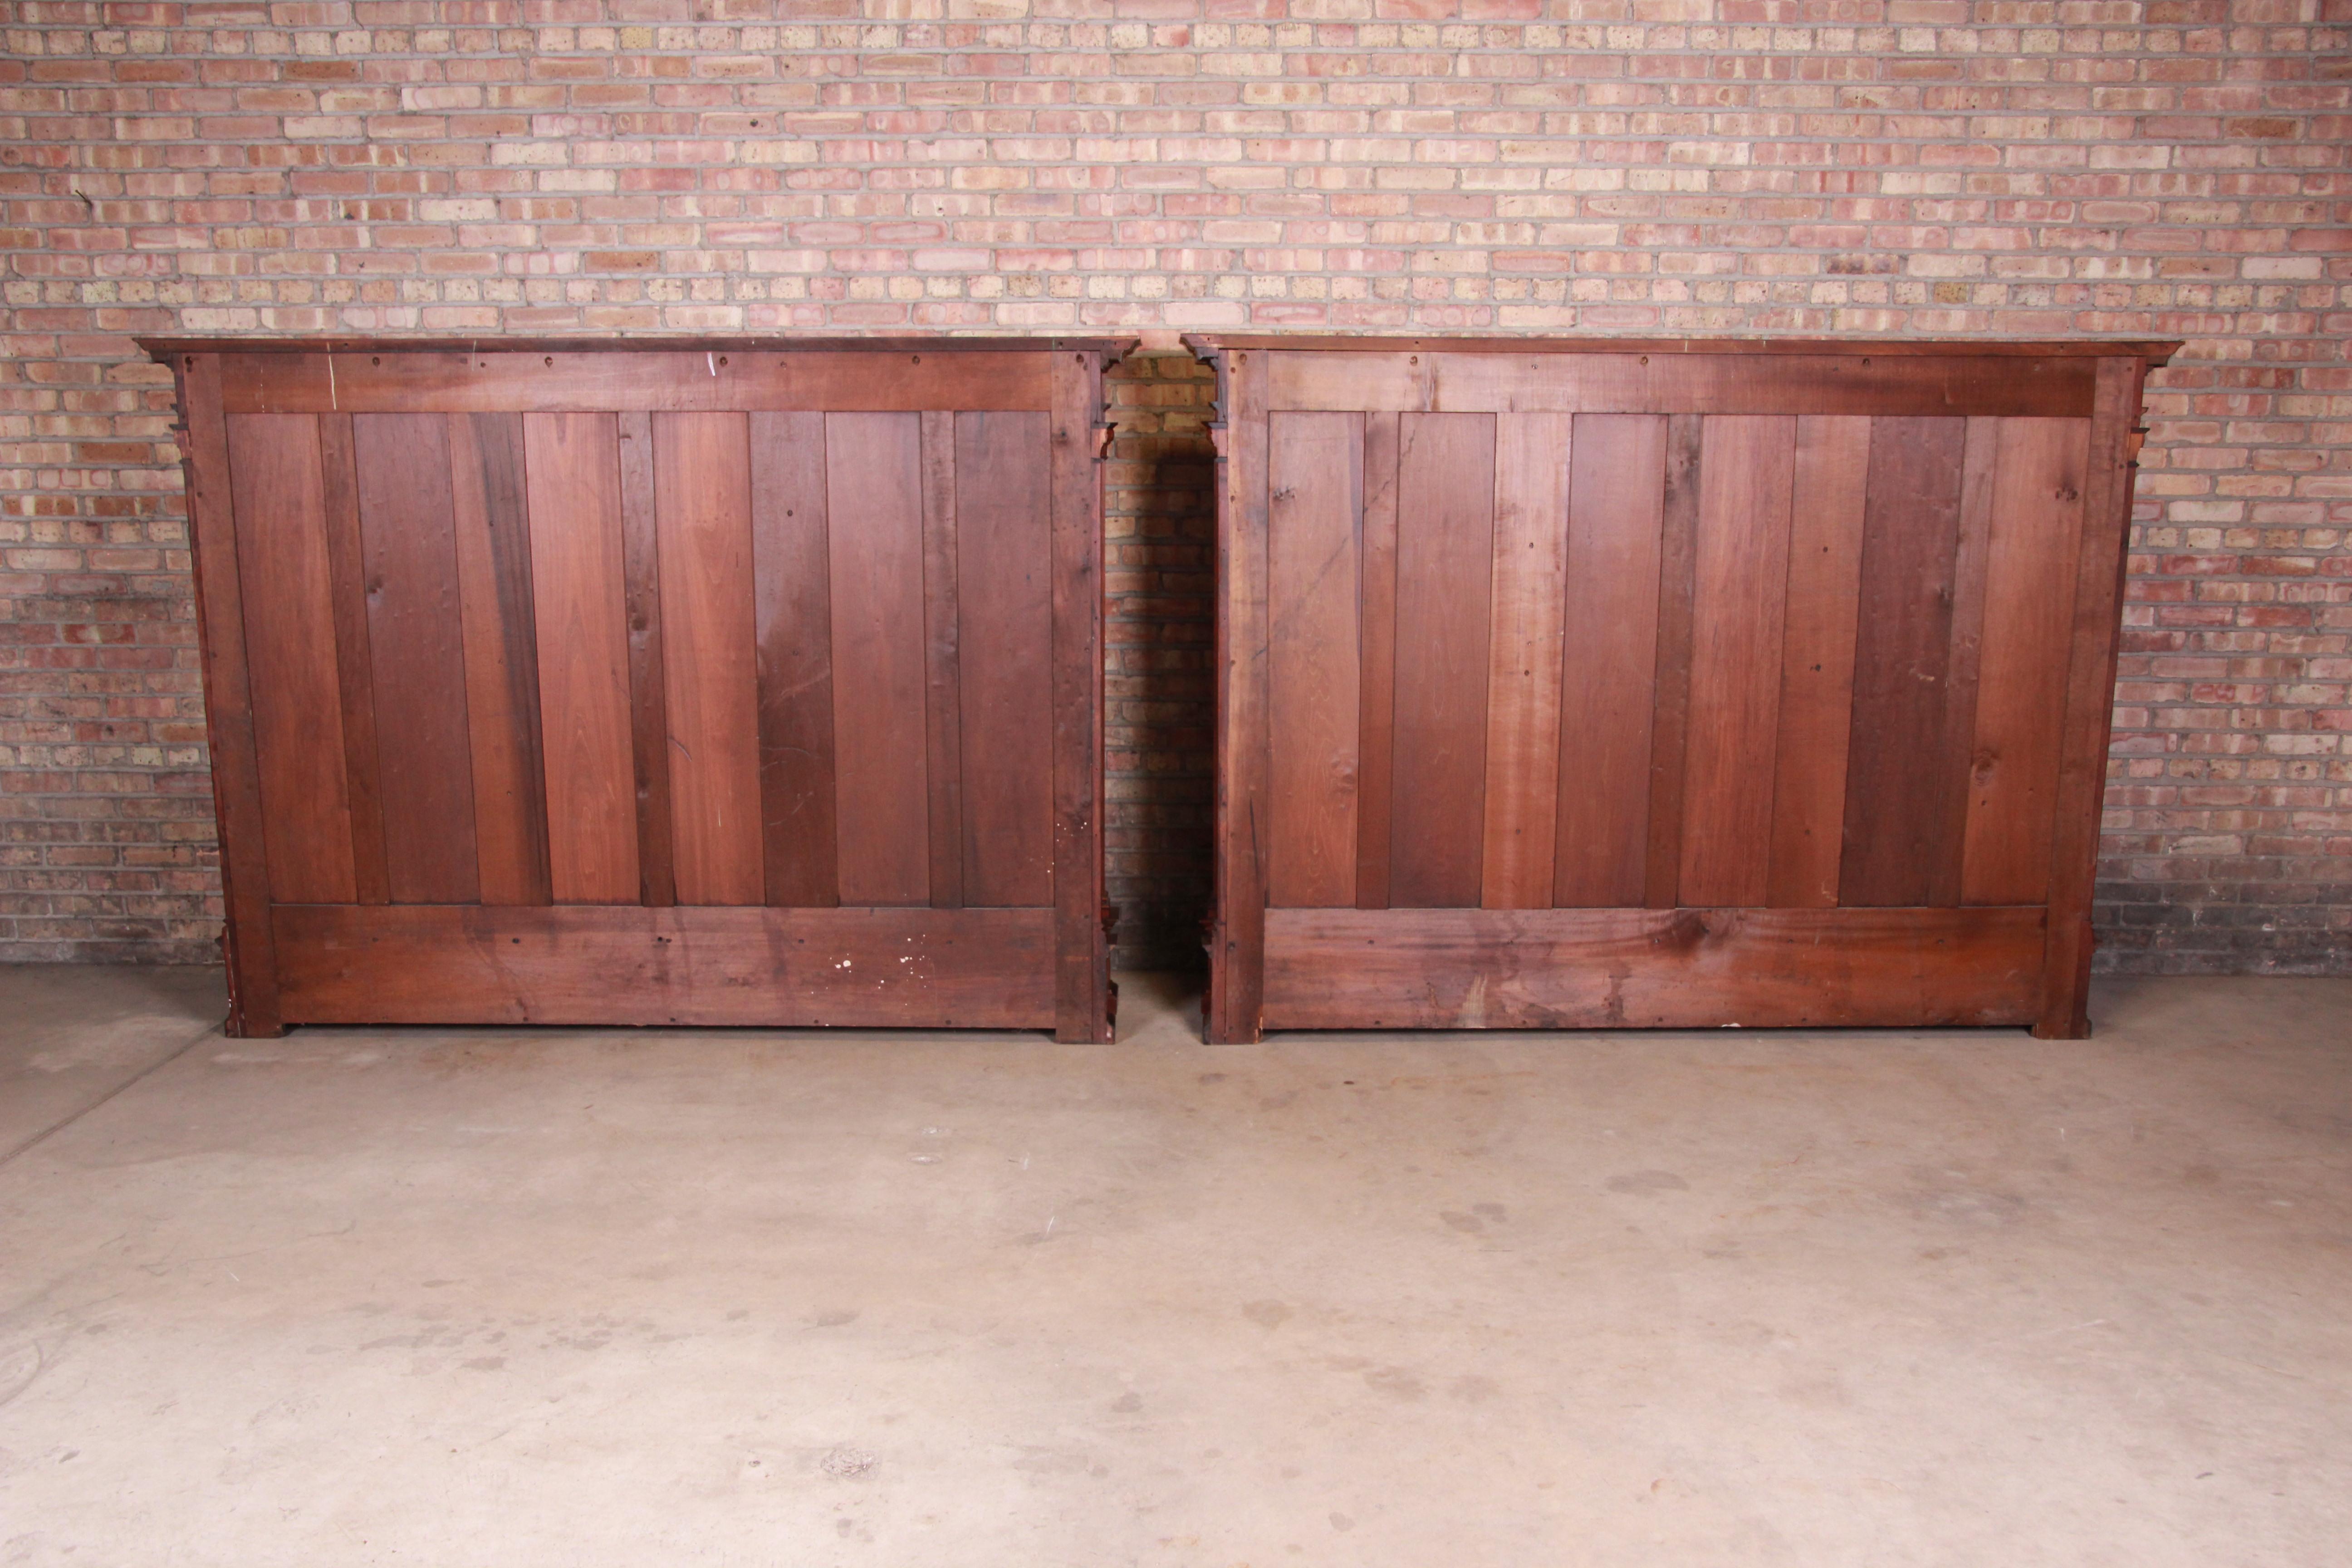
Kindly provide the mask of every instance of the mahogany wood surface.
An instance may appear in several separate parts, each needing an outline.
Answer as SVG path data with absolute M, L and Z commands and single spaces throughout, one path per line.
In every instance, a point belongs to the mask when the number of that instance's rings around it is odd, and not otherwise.
M 1486 908 L 1548 908 L 1555 882 L 1567 550 L 1572 416 L 1558 414 L 1505 414 L 1496 417 L 1489 662 L 1486 694 L 1486 783 L 1482 826 L 1481 903 Z
M 1108 927 L 1113 914 L 1107 904 L 1103 849 L 1104 755 L 1103 539 L 1103 450 L 1108 438 L 1100 355 L 1060 350 L 1048 355 L 1053 401 L 1048 438 L 1051 512 L 1053 879 L 1055 978 L 1055 1030 L 1058 1041 L 1106 1043 L 1115 1037 L 1115 989 L 1110 979 Z
M 1389 900 L 1392 816 L 1396 605 L 1396 531 L 1399 424 L 1394 413 L 1370 412 L 1364 416 L 1361 469 L 1359 620 L 1360 650 L 1355 901 L 1358 908 L 1385 908 Z
M 1705 424 L 1694 595 L 1690 709 L 1703 720 L 1692 727 L 1685 755 L 1678 905 L 1757 907 L 1766 900 L 1794 463 L 1795 419 L 1781 416 L 1723 416 Z
M 640 896 L 636 774 L 632 736 L 632 643 L 623 515 L 619 422 L 610 414 L 525 415 L 524 443 L 537 669 L 552 900 L 563 903 L 631 903 Z
M 1261 1037 L 1267 886 L 1266 874 L 1268 743 L 1268 449 L 1263 367 L 1268 354 L 1243 350 L 1221 358 L 1217 548 L 1218 598 L 1214 652 L 1220 740 L 1217 751 L 1210 987 L 1203 1005 L 1204 1032 L 1210 1043 L 1251 1043 Z
M 219 402 L 220 365 L 217 354 L 187 353 L 168 356 L 183 416 L 184 476 L 192 528 L 192 555 L 208 742 L 221 846 L 221 871 L 226 915 L 223 937 L 229 1003 L 226 1029 L 233 1037 L 272 1037 L 280 1034 L 274 944 L 269 927 L 270 887 L 257 749 L 243 622 L 243 597 L 226 422 Z
M 1050 473 L 1050 416 L 1023 413 L 959 413 L 953 422 L 956 600 L 961 630 L 953 695 L 959 712 L 961 902 L 976 907 L 1043 907 L 1054 902 L 1053 551 Z
M 827 908 L 840 903 L 835 803 L 835 721 L 824 416 L 815 413 L 757 413 L 750 417 L 765 892 L 771 905 Z
M 859 413 L 828 416 L 826 442 L 840 898 L 848 905 L 904 905 L 929 903 L 929 801 L 919 416 Z
M 1666 418 L 1666 451 L 1659 513 L 1657 640 L 1654 679 L 1648 799 L 1643 811 L 1644 865 L 1643 903 L 1649 908 L 1675 908 L 1680 873 L 1691 710 L 1695 597 L 1702 472 L 1704 419 L 1684 413 Z M 1622 828 L 1602 831 L 1631 831 L 1630 817 Z
M 1952 650 L 1966 420 L 1904 418 L 1874 420 L 1866 494 L 1841 903 L 1898 906 L 1931 903 L 1957 864 L 1953 793 L 1961 760 L 1949 755 L 1947 711 L 1952 683 Z
M 222 628 L 222 635 L 242 634 L 250 674 L 260 805 L 265 819 L 270 896 L 278 901 L 349 901 L 357 900 L 345 750 L 341 729 L 341 692 L 333 657 L 335 643 L 324 495 L 316 420 L 305 416 L 257 416 L 228 419 L 226 454 L 236 508 L 237 561 L 245 602 L 252 607 L 240 628 Z
M 1792 492 L 1803 500 L 1791 514 L 1766 904 L 1780 907 L 1831 907 L 1837 902 L 1852 706 L 1860 572 L 1871 420 L 1857 416 L 1801 416 L 1797 420 Z
M 2079 562 L 2088 433 L 2077 421 L 2024 419 L 2001 421 L 1990 509 L 1990 531 L 1961 880 L 1961 900 L 1973 904 L 2039 903 L 2048 895 L 2056 785 L 2065 710 L 2066 664 L 2047 652 L 2068 645 Z
M 1213 1039 L 1253 1039 L 1260 1027 L 2002 1023 L 2080 1034 L 2102 743 L 2112 687 L 2127 427 L 2147 361 L 2170 350 L 2151 344 L 1721 344 L 1214 337 L 1192 340 L 1222 371 L 1219 881 L 1209 1013 Z
M 2132 488 L 2132 428 L 2140 415 L 2147 361 L 2115 358 L 2100 364 L 2096 401 L 2088 436 L 2081 544 L 2077 566 L 2051 860 L 2049 942 L 2036 1036 L 2048 1038 L 2080 1038 L 2090 1034 L 2087 1002 L 2092 950 L 2091 909 L 2103 789 L 2109 754 L 2118 647 L 2115 632 L 2122 604 Z
M 433 415 L 375 414 L 354 416 L 353 431 L 390 889 L 394 902 L 474 901 L 479 888 L 454 509 L 446 419 Z
M 230 905 L 235 1028 L 268 1033 L 290 1020 L 661 1022 L 1049 1027 L 1066 1040 L 1109 1039 L 1108 913 L 1101 877 L 1101 365 L 1119 346 L 1093 342 L 744 343 L 242 344 L 173 360 L 190 410 L 189 461 Z M 282 1008 L 278 943 L 295 958 L 297 1005 Z
M 661 560 L 657 529 L 656 451 L 652 415 L 631 409 L 618 419 L 623 562 L 629 659 L 630 717 L 639 877 L 639 900 L 649 907 L 667 907 L 677 903 L 670 733 L 667 713 Z
M 929 903 L 938 908 L 960 908 L 965 904 L 962 786 L 961 625 L 962 618 L 959 576 L 958 459 L 953 413 L 932 411 L 920 415 L 921 588 L 925 623 L 924 653 Z
M 222 390 L 230 413 L 600 411 L 623 407 L 661 412 L 820 411 L 919 412 L 928 406 L 971 409 L 1044 409 L 1050 402 L 1050 374 L 1043 353 L 971 352 L 931 355 L 927 363 L 920 353 L 702 350 L 541 351 L 536 347 L 518 352 L 233 355 Z
M 654 415 L 655 486 L 675 894 L 678 904 L 752 904 L 765 901 L 758 752 L 759 736 L 748 419 L 733 412 Z
M 390 902 L 390 876 L 387 863 L 368 611 L 367 574 L 362 542 L 356 459 L 352 416 L 331 414 L 318 420 L 324 491 L 324 510 L 335 631 L 335 663 L 339 687 L 357 900 L 362 903 Z
M 551 900 L 534 609 L 522 416 L 509 414 L 449 416 L 448 431 L 477 831 L 479 895 L 484 903 L 543 904 Z
M 1667 420 L 1661 416 L 1598 415 L 1575 417 L 1562 610 L 1562 667 L 1552 904 L 1560 907 L 1640 905 L 1645 899 L 1653 728 L 1657 663 Z
M 1395 679 L 1391 811 L 1391 902 L 1397 905 L 1475 907 L 1481 900 L 1486 778 L 1486 697 L 1490 669 L 1496 421 L 1484 415 L 1414 414 L 1400 418 L 1397 644 L 1410 656 L 1399 658 Z
M 1274 906 L 1353 906 L 1357 890 L 1360 644 L 1360 536 L 1362 499 L 1362 415 L 1300 414 L 1274 416 L 1268 437 L 1271 531 L 1268 569 L 1268 675 L 1271 816 L 1267 896 Z
M 2044 912 L 2041 908 L 1777 910 L 1685 908 L 1674 910 L 1270 910 L 1265 1012 L 1267 1028 L 1635 1027 L 2011 1025 L 2031 1021 L 2039 1006 Z
M 1049 912 L 1041 910 L 780 909 L 766 907 L 566 907 L 278 905 L 273 913 L 288 1022 L 932 1026 L 1042 1028 L 1053 1026 L 1053 936 Z

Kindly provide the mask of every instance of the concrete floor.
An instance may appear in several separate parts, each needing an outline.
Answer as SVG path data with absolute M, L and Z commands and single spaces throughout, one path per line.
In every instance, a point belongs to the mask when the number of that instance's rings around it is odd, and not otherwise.
M 1064 1047 L 1030 1036 L 302 1029 L 278 1042 L 222 1039 L 215 973 L 18 968 L 0 980 L 0 1564 L 865 1565 L 996 1568 L 1553 1565 L 2320 1565 L 2352 1556 L 2352 981 L 2153 981 L 2103 985 L 2095 1042 L 2040 1045 L 2020 1032 L 1280 1037 L 1262 1047 L 1202 1047 L 1173 982 L 1129 976 L 1123 1047 Z

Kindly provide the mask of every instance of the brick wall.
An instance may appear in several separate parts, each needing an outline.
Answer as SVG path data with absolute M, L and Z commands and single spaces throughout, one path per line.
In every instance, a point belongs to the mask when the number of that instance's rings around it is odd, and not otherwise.
M 1203 890 L 1209 758 L 1207 382 L 1174 348 L 1179 329 L 2183 337 L 2189 347 L 2157 381 L 2139 495 L 2102 917 L 2111 967 L 2352 969 L 2352 0 L 374 0 L 138 5 L 13 0 L 0 89 L 0 957 L 208 957 L 218 910 L 167 379 L 131 351 L 131 332 L 588 333 L 1084 329 L 1143 332 L 1151 350 L 1119 376 L 1112 499 L 1113 876 L 1133 960 L 1187 953 Z

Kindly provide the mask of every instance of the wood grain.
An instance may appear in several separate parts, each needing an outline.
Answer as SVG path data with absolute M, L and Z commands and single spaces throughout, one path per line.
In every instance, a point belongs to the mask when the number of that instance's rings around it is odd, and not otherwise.
M 1496 420 L 1491 604 L 1492 637 L 1486 694 L 1486 784 L 1484 805 L 1481 901 L 1488 909 L 1548 909 L 1553 894 L 1559 777 L 1563 630 L 1572 419 L 1562 414 L 1503 414 Z
M 765 895 L 771 906 L 825 908 L 839 905 L 835 762 L 835 706 L 824 415 L 814 413 L 755 413 L 749 416 Z
M 1796 420 L 1779 416 L 1724 416 L 1706 421 L 1695 583 L 1690 719 L 1677 902 L 1693 906 L 1760 906 L 1766 902 L 1785 621 Z
M 1837 904 L 1853 694 L 1860 570 L 1871 421 L 1865 417 L 1809 416 L 1797 419 L 1792 509 L 1766 903 L 1780 907 L 1831 907 Z
M 2091 913 L 2105 780 L 2110 752 L 2120 616 L 2133 494 L 2132 427 L 2141 412 L 2146 363 L 2136 358 L 2100 361 L 2094 417 L 2089 429 L 2084 496 L 2049 886 L 2049 931 L 2041 1008 L 2032 1030 L 2039 1038 L 2082 1038 L 2090 1033 L 2087 1002 L 2093 937 Z
M 1667 420 L 1654 416 L 1577 416 L 1573 434 L 1562 611 L 1563 646 L 1552 903 L 1559 907 L 1639 906 L 1644 901 L 1659 634 L 1660 581 Z
M 696 906 L 669 907 L 289 906 L 274 910 L 274 938 L 283 954 L 289 1019 L 331 1024 L 478 1024 L 1042 1028 L 1055 1024 L 1051 919 L 1045 910 L 821 910 Z
M 379 348 L 341 352 L 327 353 L 239 353 L 224 383 L 225 403 L 231 413 L 415 412 L 794 411 L 853 410 L 916 412 L 938 406 L 977 410 L 1045 409 L 1050 404 L 1050 356 L 1040 349 L 1016 351 L 737 348 L 565 348 L 552 343 L 523 349 Z
M 352 416 L 330 415 L 319 417 L 318 429 L 323 484 L 323 512 L 334 616 L 335 664 L 340 696 L 357 901 L 373 904 L 389 902 L 391 896 L 384 836 L 372 657 L 369 641 L 366 570 L 362 540 Z
M 656 517 L 656 447 L 651 415 L 626 411 L 618 417 L 623 552 L 629 657 L 631 742 L 635 795 L 640 901 L 650 907 L 671 907 L 677 900 L 670 733 L 667 707 L 660 552 Z
M 922 905 L 929 900 L 928 743 L 924 700 L 926 675 L 919 416 L 857 413 L 827 416 L 826 437 L 839 890 L 844 904 Z
M 476 824 L 446 422 L 435 416 L 377 414 L 354 417 L 353 437 L 366 579 L 389 885 L 394 902 L 467 902 L 478 897 Z
M 1214 634 L 1219 736 L 1210 986 L 1203 1008 L 1205 1035 L 1211 1044 L 1249 1044 L 1260 1038 L 1266 892 L 1268 700 L 1266 673 L 1269 497 L 1263 354 L 1244 351 L 1223 357 L 1219 365 L 1223 425 L 1218 468 L 1217 574 L 1223 597 Z
M 1108 904 L 1104 864 L 1103 467 L 1099 458 L 1108 437 L 1100 353 L 1066 349 L 1050 355 L 1053 399 L 1049 440 L 1052 523 L 1054 893 L 1055 960 L 1055 1038 L 1065 1042 L 1107 1043 L 1114 1037 L 1115 988 L 1110 979 L 1108 929 L 1114 912 Z
M 523 442 L 531 564 L 530 581 L 549 845 L 551 897 L 559 903 L 629 903 L 640 899 L 636 776 L 633 759 L 628 590 L 625 564 L 618 424 L 612 414 L 537 414 L 524 416 Z
M 2009 418 L 1998 422 L 1998 455 L 1991 505 L 1988 574 L 1965 835 L 1961 899 L 1970 904 L 2040 903 L 2048 896 L 2053 831 L 2065 709 L 2065 684 L 2080 554 L 2088 436 L 2087 421 Z
M 1480 902 L 1486 764 L 1486 695 L 1489 678 L 1496 424 L 1492 415 L 1413 415 L 1400 421 L 1397 644 L 1410 653 L 1396 671 L 1391 898 L 1399 907 L 1473 907 Z
M 356 887 L 340 691 L 331 651 L 335 646 L 322 476 L 316 422 L 304 416 L 242 416 L 226 420 L 226 447 L 236 521 L 246 653 L 249 674 L 259 797 L 266 835 L 269 895 L 278 901 L 345 902 L 356 899 Z
M 2023 414 L 2081 416 L 2090 410 L 2095 362 L 2074 355 L 1918 355 L 1895 348 L 1811 353 L 1581 352 L 1495 352 L 1454 344 L 1412 355 L 1398 343 L 1386 352 L 1288 347 L 1272 355 L 1271 412 L 1396 410 L 1402 412 L 1872 416 L 1909 416 Z
M 755 904 L 765 900 L 758 745 L 760 732 L 751 514 L 751 464 L 747 417 L 738 414 L 656 414 L 653 421 L 656 529 L 658 539 L 676 897 L 681 905 Z
M 1557 1028 L 1918 1026 L 2021 1023 L 2032 1017 L 2038 1001 L 2045 912 L 2032 908 L 1832 910 L 1275 910 L 1269 915 L 1265 1016 L 1268 1028 Z
M 522 416 L 467 414 L 447 420 L 477 834 L 479 900 L 498 904 L 543 904 L 551 900 L 551 889 L 530 563 Z
M 961 618 L 959 573 L 956 415 L 946 411 L 929 411 L 919 416 L 923 607 L 925 619 L 925 707 L 929 903 L 937 909 L 964 906 L 964 783 L 961 733 Z
M 1360 650 L 1358 733 L 1359 747 L 1355 901 L 1358 908 L 1385 908 L 1389 905 L 1391 840 L 1396 625 L 1396 560 L 1399 425 L 1395 413 L 1372 413 L 1363 416 L 1359 634 Z
M 1839 902 L 1848 906 L 1929 904 L 1949 868 L 1956 882 L 1959 848 L 1951 805 L 1966 761 L 1948 755 L 1947 719 L 1966 429 L 1963 419 L 1884 418 L 1874 420 L 1868 476 Z
M 1660 507 L 1657 634 L 1644 865 L 1643 903 L 1654 909 L 1676 907 L 1681 869 L 1695 630 L 1694 604 L 1702 479 L 1704 420 L 1696 415 L 1675 415 L 1666 420 L 1664 484 Z
M 962 626 L 960 702 L 962 721 L 961 878 L 964 903 L 978 907 L 1043 907 L 1054 902 L 1054 761 L 1051 435 L 1050 416 L 1026 413 L 969 413 L 954 416 L 959 602 Z
M 1363 487 L 1361 416 L 1346 414 L 1277 415 L 1269 420 L 1270 527 L 1268 542 L 1269 906 L 1347 906 L 1356 903 L 1360 649 L 1360 532 Z
M 270 878 L 238 563 L 238 538 L 226 421 L 221 410 L 219 356 L 186 353 L 172 360 L 185 426 L 181 435 L 208 747 L 211 759 L 226 919 L 223 934 L 229 1005 L 224 1028 L 234 1038 L 280 1035 L 274 943 L 269 928 Z

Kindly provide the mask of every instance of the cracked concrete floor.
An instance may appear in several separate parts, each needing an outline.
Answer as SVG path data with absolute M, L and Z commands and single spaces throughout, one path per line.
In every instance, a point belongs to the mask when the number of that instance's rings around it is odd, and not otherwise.
M 277 1042 L 222 1039 L 213 971 L 0 969 L 0 1564 L 607 1565 L 1473 1565 L 2317 1564 L 2346 1561 L 2352 1498 L 2352 981 L 2169 980 L 2102 984 L 2097 1040 L 2049 1046 L 2015 1032 L 1281 1037 L 1258 1048 L 1198 1046 L 1194 1000 L 1166 977 L 1129 976 L 1120 1047 L 1060 1047 L 1037 1036 L 301 1029 Z

